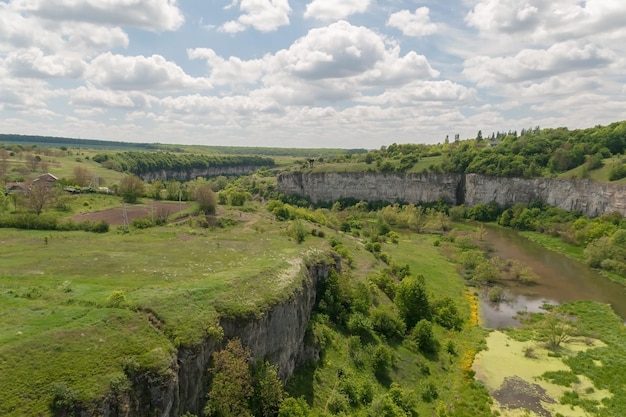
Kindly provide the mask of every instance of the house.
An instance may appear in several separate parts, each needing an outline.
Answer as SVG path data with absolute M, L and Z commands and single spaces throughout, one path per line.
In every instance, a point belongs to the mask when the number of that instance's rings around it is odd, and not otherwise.
M 27 184 L 20 182 L 10 182 L 6 184 L 5 194 L 8 195 L 15 192 L 20 192 L 25 193 L 29 190 Z
M 5 194 L 8 195 L 14 192 L 20 192 L 26 194 L 36 184 L 45 184 L 47 189 L 49 189 L 58 181 L 57 177 L 49 173 L 45 173 L 40 175 L 30 182 L 11 182 L 6 184 L 6 189 Z
M 51 185 L 58 181 L 57 177 L 49 173 L 45 173 L 40 175 L 32 181 L 32 184 L 37 183 L 35 182 L 42 181 L 48 183 Z

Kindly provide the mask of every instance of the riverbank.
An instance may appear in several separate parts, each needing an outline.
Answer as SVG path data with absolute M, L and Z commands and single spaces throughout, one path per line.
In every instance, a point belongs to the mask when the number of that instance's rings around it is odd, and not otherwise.
M 545 248 L 562 254 L 581 263 L 585 263 L 584 250 L 582 247 L 577 246 L 564 242 L 560 238 L 547 235 L 542 233 L 531 231 L 520 231 L 519 234 Z M 626 278 L 606 270 L 597 270 L 598 273 L 612 280 L 613 281 L 626 286 Z

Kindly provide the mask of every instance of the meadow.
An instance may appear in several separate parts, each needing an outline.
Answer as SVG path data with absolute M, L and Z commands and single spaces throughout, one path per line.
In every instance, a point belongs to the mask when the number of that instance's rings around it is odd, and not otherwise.
M 184 223 L 123 233 L 120 228 L 107 233 L 31 231 L 0 229 L 0 331 L 0 416 L 17 416 L 46 414 L 51 400 L 55 382 L 64 380 L 76 399 L 87 402 L 105 394 L 114 382 L 124 378 L 124 364 L 131 360 L 137 371 L 165 372 L 169 367 L 176 347 L 197 345 L 218 322 L 218 316 L 245 316 L 257 314 L 290 294 L 300 281 L 296 275 L 284 280 L 283 272 L 292 268 L 293 260 L 302 260 L 304 248 L 295 244 L 266 214 L 245 212 L 246 221 L 238 222 L 239 211 L 223 213 L 233 218 L 233 226 L 228 228 L 204 229 Z M 323 239 L 309 239 L 307 249 L 328 247 Z

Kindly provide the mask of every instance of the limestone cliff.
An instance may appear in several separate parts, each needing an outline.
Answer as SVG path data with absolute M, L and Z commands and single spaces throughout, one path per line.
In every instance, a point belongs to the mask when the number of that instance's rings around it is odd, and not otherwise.
M 229 166 L 220 166 L 200 168 L 195 168 L 183 171 L 165 170 L 158 170 L 140 174 L 140 178 L 144 181 L 151 182 L 157 180 L 163 181 L 168 180 L 188 181 L 200 177 L 213 177 L 222 175 L 229 176 L 235 175 L 236 176 L 246 175 L 256 171 L 263 167 L 254 165 L 231 165 Z
M 278 190 L 284 194 L 306 196 L 316 203 L 334 201 L 345 198 L 368 201 L 406 202 L 415 204 L 436 201 L 441 198 L 453 204 L 464 204 L 471 206 L 481 203 L 495 202 L 502 206 L 510 206 L 516 203 L 528 203 L 536 199 L 548 204 L 570 211 L 577 210 L 588 216 L 595 216 L 616 212 L 626 216 L 626 185 L 573 179 L 537 178 L 532 179 L 491 177 L 475 174 L 409 174 L 362 172 L 355 173 L 343 172 L 325 173 L 307 172 L 281 173 L 278 178 Z
M 461 176 L 453 174 L 409 174 L 365 172 L 312 172 L 308 173 L 298 172 L 294 173 L 281 173 L 278 177 L 278 190 L 285 194 L 307 196 L 314 202 L 330 202 L 345 198 L 368 201 L 377 201 L 418 203 L 436 201 L 441 198 L 452 203 L 457 201 L 458 188 L 461 184 Z
M 588 216 L 593 217 L 617 211 L 626 217 L 626 186 L 618 184 L 604 183 L 578 179 L 537 178 L 530 179 L 489 177 L 470 173 L 466 177 L 465 194 L 465 203 L 470 206 L 480 203 L 496 202 L 502 206 L 508 206 L 517 203 L 528 203 L 537 199 L 547 204 L 570 211 L 579 211 Z

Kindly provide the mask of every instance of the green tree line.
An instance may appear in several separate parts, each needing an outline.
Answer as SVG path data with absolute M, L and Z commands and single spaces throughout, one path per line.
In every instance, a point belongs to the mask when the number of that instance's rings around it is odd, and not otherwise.
M 100 163 L 109 168 L 123 172 L 129 172 L 138 175 L 161 171 L 185 172 L 194 169 L 200 169 L 212 167 L 250 166 L 261 167 L 271 167 L 275 165 L 274 159 L 258 156 L 216 156 L 200 154 L 178 154 L 167 152 L 147 152 L 127 151 L 129 152 L 107 153 L 100 153 L 91 158 L 96 162 Z

